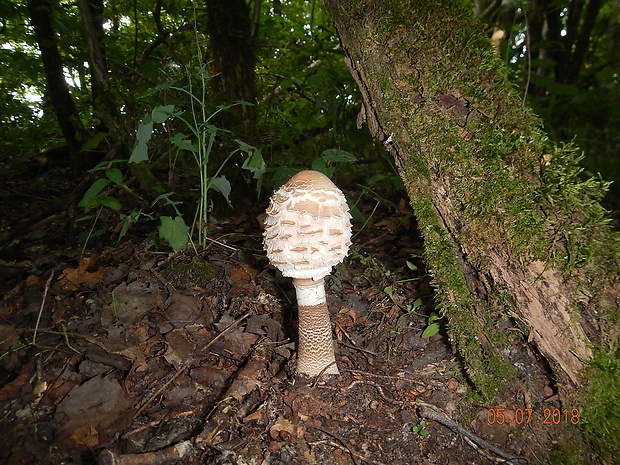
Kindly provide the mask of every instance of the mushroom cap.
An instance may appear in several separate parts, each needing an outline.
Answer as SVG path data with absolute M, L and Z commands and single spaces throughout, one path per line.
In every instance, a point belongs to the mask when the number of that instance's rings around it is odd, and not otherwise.
M 296 279 L 311 279 L 318 281 L 331 272 L 332 267 L 343 261 L 351 244 L 351 217 L 344 195 L 331 181 L 328 177 L 317 171 L 307 170 L 297 174 L 272 195 L 265 223 L 264 246 L 271 264 L 280 270 L 284 276 Z

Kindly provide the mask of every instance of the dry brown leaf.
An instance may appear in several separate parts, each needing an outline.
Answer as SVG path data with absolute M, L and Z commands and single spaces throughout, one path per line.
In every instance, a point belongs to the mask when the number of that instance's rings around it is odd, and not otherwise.
M 289 435 L 293 435 L 295 431 L 293 423 L 289 420 L 284 418 L 283 416 L 279 416 L 278 418 L 271 427 L 269 431 L 270 435 L 272 439 L 276 439 L 282 437 L 282 431 Z
M 74 430 L 70 436 L 70 438 L 74 443 L 78 444 L 82 444 L 88 447 L 96 447 L 99 443 L 99 435 L 97 430 L 89 423 Z
M 101 269 L 94 272 L 89 272 L 86 270 L 90 267 L 91 258 L 83 258 L 78 261 L 78 269 L 70 268 L 66 268 L 60 276 L 59 281 L 65 290 L 74 290 L 78 289 L 80 285 L 93 285 L 100 281 L 102 276 L 103 270 Z

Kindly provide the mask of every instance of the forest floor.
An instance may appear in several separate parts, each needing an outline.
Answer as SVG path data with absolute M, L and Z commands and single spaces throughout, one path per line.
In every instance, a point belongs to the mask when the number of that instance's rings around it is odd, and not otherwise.
M 106 234 L 92 239 L 86 253 L 65 247 L 66 222 L 62 215 L 49 218 L 0 251 L 0 460 L 2 464 L 262 464 L 547 464 L 555 454 L 564 455 L 567 445 L 582 442 L 576 416 L 560 404 L 543 363 L 527 344 L 515 346 L 511 355 L 524 383 L 503 386 L 492 404 L 482 402 L 469 384 L 443 330 L 431 337 L 421 337 L 434 309 L 433 289 L 424 269 L 420 236 L 405 200 L 395 198 L 396 212 L 363 196 L 360 210 L 375 213 L 369 226 L 355 227 L 352 254 L 326 279 L 341 376 L 316 383 L 294 378 L 296 321 L 293 285 L 270 269 L 262 249 L 258 216 L 266 204 L 210 225 L 211 243 L 197 254 L 192 248 L 178 254 L 155 246 L 156 222 L 138 226 L 118 245 L 112 221 Z M 45 209 L 51 198 L 67 192 L 67 175 L 48 173 L 41 183 L 9 181 L 0 197 L 1 236 L 10 231 L 18 222 Z M 356 187 L 343 188 L 350 199 L 359 197 Z

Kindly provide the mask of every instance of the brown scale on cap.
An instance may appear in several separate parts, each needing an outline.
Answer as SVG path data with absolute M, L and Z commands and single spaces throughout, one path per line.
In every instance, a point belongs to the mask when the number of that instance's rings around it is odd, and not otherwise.
M 274 266 L 281 270 L 284 276 L 296 278 L 310 278 L 318 280 L 327 275 L 333 266 L 341 262 L 349 250 L 351 234 L 351 219 L 345 197 L 327 176 L 315 171 L 303 171 L 294 176 L 273 195 L 268 209 L 265 224 L 264 242 L 268 258 Z

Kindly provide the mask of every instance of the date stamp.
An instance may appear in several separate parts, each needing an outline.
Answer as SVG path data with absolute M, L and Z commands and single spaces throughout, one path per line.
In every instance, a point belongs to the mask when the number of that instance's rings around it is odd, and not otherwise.
M 491 425 L 496 424 L 500 425 L 505 424 L 526 425 L 536 423 L 547 425 L 578 424 L 580 421 L 580 414 L 579 409 L 575 408 L 571 409 L 545 408 L 540 411 L 536 411 L 530 408 L 506 409 L 508 408 L 489 408 L 487 411 L 487 422 Z

